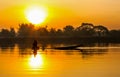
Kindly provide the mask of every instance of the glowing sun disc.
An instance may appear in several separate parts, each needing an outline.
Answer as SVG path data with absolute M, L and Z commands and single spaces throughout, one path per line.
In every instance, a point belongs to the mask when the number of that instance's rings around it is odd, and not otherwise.
M 44 9 L 43 8 L 35 7 L 31 7 L 27 9 L 25 13 L 26 15 L 27 20 L 32 23 L 34 24 L 38 24 L 44 22 L 47 16 L 47 15 Z

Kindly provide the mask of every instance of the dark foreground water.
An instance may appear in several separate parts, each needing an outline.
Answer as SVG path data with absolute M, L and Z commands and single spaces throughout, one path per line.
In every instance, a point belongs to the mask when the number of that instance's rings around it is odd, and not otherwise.
M 52 47 L 57 46 L 64 46 L 64 44 L 47 44 L 43 45 L 39 44 L 40 48 L 37 53 L 33 53 L 33 52 L 31 49 L 31 47 L 26 47 L 26 44 L 22 44 L 22 45 L 17 44 L 9 46 L 10 45 L 4 45 L 0 47 L 0 77 L 120 77 L 120 44 L 97 44 L 97 43 L 93 45 L 89 45 L 89 44 L 83 47 L 77 48 L 80 50 L 59 50 L 51 49 Z

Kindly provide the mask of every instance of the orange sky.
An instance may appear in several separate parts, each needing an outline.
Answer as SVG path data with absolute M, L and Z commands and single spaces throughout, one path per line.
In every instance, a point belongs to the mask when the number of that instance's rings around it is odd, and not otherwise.
M 39 24 L 42 25 L 48 25 L 50 27 L 61 28 L 65 26 L 70 24 L 76 27 L 77 26 L 78 26 L 83 22 L 88 22 L 92 23 L 96 25 L 98 25 L 100 24 L 105 26 L 109 28 L 110 29 L 120 29 L 120 21 L 119 23 L 120 17 L 119 15 L 120 11 L 120 1 L 118 0 L 1 0 L 0 3 L 0 29 L 2 28 L 6 28 L 13 27 L 17 28 L 19 23 L 28 23 L 27 19 L 25 17 L 24 12 L 27 7 L 33 5 L 38 5 L 43 7 L 47 9 L 48 13 L 48 16 L 46 20 L 43 24 Z

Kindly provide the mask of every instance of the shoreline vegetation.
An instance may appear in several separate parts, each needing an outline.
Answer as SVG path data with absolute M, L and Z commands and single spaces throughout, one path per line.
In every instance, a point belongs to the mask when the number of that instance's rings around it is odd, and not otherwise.
M 71 25 L 68 25 L 66 26 L 62 29 L 58 29 L 52 28 L 48 29 L 46 25 L 45 27 L 40 27 L 36 29 L 35 28 L 33 24 L 19 24 L 19 27 L 17 32 L 15 32 L 14 28 L 10 28 L 10 30 L 6 29 L 1 29 L 0 34 L 0 42 L 6 41 L 11 42 L 9 41 L 20 43 L 20 42 L 29 41 L 27 40 L 34 42 L 31 40 L 37 39 L 35 40 L 46 42 L 66 42 L 64 41 L 69 42 L 84 42 L 82 43 L 87 42 L 105 42 L 109 43 L 110 42 L 115 43 L 113 42 L 118 43 L 120 42 L 120 29 L 118 30 L 108 30 L 108 28 L 104 26 L 100 25 L 94 26 L 93 24 L 89 23 L 82 23 L 81 25 L 75 28 Z

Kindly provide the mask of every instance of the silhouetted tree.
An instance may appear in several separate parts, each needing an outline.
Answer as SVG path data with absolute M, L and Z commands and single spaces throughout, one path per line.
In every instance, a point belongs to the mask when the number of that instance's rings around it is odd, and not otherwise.
M 51 28 L 49 31 L 49 36 L 53 36 L 52 37 L 54 36 L 55 38 L 56 34 L 56 29 L 55 28 Z
M 94 25 L 90 23 L 82 23 L 81 26 L 76 28 L 76 34 L 79 36 L 84 37 L 82 36 L 89 37 L 93 35 L 93 31 Z
M 107 28 L 107 27 L 101 25 L 95 26 L 93 24 L 89 23 L 82 23 L 81 26 L 76 27 L 78 28 L 74 28 L 72 25 L 68 25 L 64 27 L 61 29 L 57 29 L 57 30 L 54 28 L 47 29 L 47 26 L 43 27 L 40 27 L 35 29 L 33 24 L 19 24 L 19 27 L 17 32 L 15 32 L 14 28 L 10 28 L 10 30 L 6 29 L 1 29 L 0 36 L 0 38 L 16 38 L 14 37 L 23 38 L 29 38 L 33 37 L 32 38 L 36 37 L 37 38 L 41 37 L 50 38 L 48 37 L 52 38 L 51 37 L 57 38 L 61 37 L 59 38 L 64 37 L 64 38 L 69 37 L 77 37 L 75 38 L 79 37 L 77 38 L 84 37 L 86 38 L 89 37 L 87 38 L 92 37 L 106 37 L 107 35 L 107 39 L 109 35 L 110 39 L 112 36 L 112 38 L 117 37 L 115 38 L 120 38 L 120 30 L 113 30 L 109 31 Z
M 73 32 L 74 31 L 74 27 L 70 25 L 68 25 L 63 28 L 64 32 Z
M 107 36 L 109 31 L 108 30 L 106 27 L 99 25 L 100 26 L 95 26 L 93 30 L 94 30 L 94 36 L 98 36 L 99 37 L 103 36 Z
M 56 32 L 57 36 L 61 37 L 62 35 L 63 37 L 63 31 L 60 29 L 59 28 Z
M 74 34 L 74 27 L 70 25 L 68 25 L 64 27 L 63 30 L 64 33 L 67 37 L 75 35 Z
M 84 30 L 88 31 L 94 28 L 94 25 L 90 23 L 82 23 L 80 27 L 79 28 L 80 30 Z
M 1 38 L 10 38 L 10 33 L 8 29 L 2 29 L 0 35 Z
M 16 34 L 15 30 L 13 29 L 15 28 L 11 28 L 10 31 L 10 36 L 13 38 L 15 38 Z
M 44 36 L 48 36 L 48 33 L 47 26 L 45 27 L 41 27 L 37 29 L 37 33 L 39 37 Z
M 120 30 L 113 30 L 109 31 L 109 36 L 112 37 L 120 37 Z
M 34 37 L 34 25 L 30 24 L 20 24 L 19 27 L 18 31 L 18 35 L 16 36 L 21 37 Z

